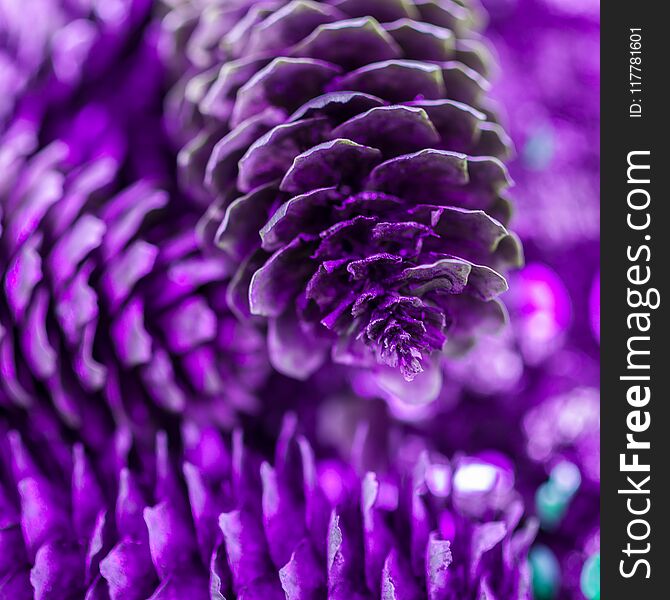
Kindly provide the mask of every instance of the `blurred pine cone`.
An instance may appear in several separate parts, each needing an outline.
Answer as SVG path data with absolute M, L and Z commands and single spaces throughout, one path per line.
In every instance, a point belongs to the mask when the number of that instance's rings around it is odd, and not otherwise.
M 50 107 L 70 100 L 81 87 L 108 76 L 127 50 L 138 43 L 142 28 L 146 24 L 152 5 L 152 0 L 114 0 L 107 2 L 92 2 L 40 0 L 0 0 L 0 129 L 19 114 L 40 115 Z
M 174 413 L 186 412 L 229 424 L 237 412 L 255 410 L 254 389 L 262 383 L 269 369 L 261 335 L 240 323 L 225 309 L 225 282 L 229 276 L 225 263 L 200 251 L 195 234 L 196 218 L 187 208 L 148 179 L 123 187 L 124 154 L 117 145 L 113 126 L 109 132 L 101 125 L 96 141 L 99 155 L 79 164 L 71 164 L 68 144 L 58 141 L 37 150 L 35 137 L 19 123 L 2 139 L 8 161 L 0 185 L 0 272 L 3 288 L 0 298 L 0 405 L 31 409 L 41 402 L 51 402 L 68 426 L 79 429 L 87 443 L 104 444 L 110 411 L 118 421 L 151 422 L 156 406 Z M 88 113 L 87 126 L 96 132 L 94 114 L 104 121 L 104 113 Z
M 277 442 L 273 466 L 246 444 L 239 430 L 229 440 L 213 428 L 184 423 L 181 437 L 159 433 L 154 444 L 143 444 L 121 428 L 104 454 L 91 454 L 81 443 L 69 444 L 49 422 L 34 422 L 26 436 L 0 422 L 0 598 L 25 599 L 109 598 L 113 600 L 235 598 L 248 600 L 321 599 L 346 600 L 384 598 L 401 599 L 529 599 L 527 553 L 536 528 L 532 519 L 519 528 L 523 512 L 509 467 L 483 458 L 463 457 L 452 462 L 419 448 L 404 447 L 397 456 L 389 456 L 391 467 L 387 472 L 357 474 L 349 463 L 336 459 L 317 461 L 307 440 L 296 432 L 296 419 L 287 417 Z M 411 452 L 418 452 L 418 461 L 408 460 Z

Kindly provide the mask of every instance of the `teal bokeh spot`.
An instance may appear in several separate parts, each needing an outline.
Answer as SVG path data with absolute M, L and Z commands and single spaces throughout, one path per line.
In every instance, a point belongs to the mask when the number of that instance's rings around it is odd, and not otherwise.
M 565 495 L 557 491 L 555 486 L 552 485 L 550 481 L 539 487 L 536 493 L 535 501 L 536 505 L 536 511 L 540 519 L 542 527 L 546 530 L 551 530 L 556 528 L 560 523 L 567 509 L 568 500 Z
M 573 498 L 581 484 L 581 476 L 578 468 L 573 464 L 567 461 L 559 464 L 552 471 L 549 480 L 538 488 L 535 499 L 537 513 L 540 518 L 541 525 L 546 530 L 553 530 L 559 525 L 567 511 Z
M 588 600 L 600 600 L 600 557 L 599 552 L 593 555 L 586 561 L 582 570 L 580 582 L 582 592 L 587 599 Z
M 523 161 L 527 168 L 536 171 L 542 171 L 549 167 L 555 154 L 555 146 L 554 133 L 551 127 L 545 126 L 535 131 L 529 138 L 525 144 L 522 151 Z
M 543 545 L 537 545 L 530 550 L 529 559 L 531 567 L 533 591 L 535 600 L 552 600 L 556 598 L 561 584 L 561 576 L 559 563 L 551 549 Z

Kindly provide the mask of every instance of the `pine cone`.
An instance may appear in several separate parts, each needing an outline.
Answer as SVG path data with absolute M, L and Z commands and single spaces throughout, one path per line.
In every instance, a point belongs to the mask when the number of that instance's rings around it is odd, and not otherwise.
M 197 23 L 187 17 L 194 5 L 181 5 L 165 19 L 174 46 L 201 62 L 189 65 L 175 95 L 187 98 L 178 109 L 181 135 L 190 139 L 179 159 L 195 197 L 215 199 L 207 217 L 220 225 L 216 241 L 241 265 L 228 290 L 230 308 L 245 319 L 254 314 L 268 321 L 268 351 L 276 369 L 295 378 L 308 378 L 330 354 L 335 362 L 357 366 L 387 365 L 396 368 L 408 382 L 425 369 L 439 378 L 439 367 L 430 362 L 449 339 L 456 350 L 468 345 L 478 329 L 495 327 L 505 320 L 505 311 L 496 299 L 508 286 L 500 272 L 521 262 L 519 242 L 504 227 L 511 213 L 505 191 L 510 182 L 502 161 L 509 151 L 507 137 L 487 109 L 484 46 L 473 30 L 477 13 L 457 2 L 430 0 L 312 2 L 299 0 L 261 5 L 212 5 Z
M 72 155 L 66 143 L 56 142 L 35 152 L 34 137 L 19 124 L 2 139 L 9 158 L 0 189 L 0 272 L 4 287 L 0 300 L 0 405 L 31 408 L 47 399 L 71 427 L 79 429 L 87 443 L 101 444 L 110 425 L 109 413 L 124 421 L 149 422 L 160 410 L 198 415 L 228 424 L 238 411 L 255 410 L 254 390 L 269 371 L 261 335 L 240 323 L 225 308 L 225 282 L 229 275 L 225 263 L 200 251 L 195 236 L 196 217 L 147 179 L 123 188 L 123 152 L 118 151 L 114 129 L 96 137 L 98 155 L 79 165 L 69 163 Z
M 130 46 L 137 43 L 138 33 L 146 21 L 151 8 L 151 0 L 132 0 L 110 3 L 96 3 L 43 0 L 29 0 L 19 3 L 12 1 L 0 0 L 0 124 L 0 128 L 19 114 L 40 115 L 52 106 L 63 103 L 93 79 L 107 77 Z
M 501 463 L 467 456 L 452 462 L 421 449 L 417 463 L 407 461 L 408 453 L 392 458 L 389 472 L 357 475 L 351 465 L 339 459 L 317 460 L 307 440 L 296 432 L 296 420 L 288 416 L 278 439 L 273 467 L 245 444 L 240 430 L 229 441 L 214 428 L 185 423 L 180 441 L 160 432 L 152 449 L 123 430 L 117 431 L 115 444 L 103 455 L 90 454 L 80 442 L 71 446 L 45 421 L 28 437 L 1 429 L 0 457 L 4 458 L 5 475 L 0 480 L 2 523 L 0 530 L 0 596 L 14 598 L 108 598 L 115 600 L 186 598 L 273 599 L 432 599 L 529 598 L 526 556 L 536 528 L 533 520 L 518 528 L 523 509 L 513 488 L 513 474 Z

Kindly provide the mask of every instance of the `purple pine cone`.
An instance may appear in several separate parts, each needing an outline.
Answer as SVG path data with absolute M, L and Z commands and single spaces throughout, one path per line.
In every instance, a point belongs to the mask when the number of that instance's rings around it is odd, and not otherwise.
M 146 20 L 151 8 L 151 0 L 112 0 L 108 2 L 89 2 L 41 0 L 27 0 L 23 3 L 12 0 L 0 0 L 0 128 L 16 114 L 39 115 L 52 105 L 56 105 L 71 97 L 74 91 L 97 77 L 108 73 L 130 42 L 135 41 L 140 27 Z
M 0 597 L 49 599 L 106 598 L 113 600 L 192 598 L 265 599 L 429 599 L 433 600 L 530 599 L 526 555 L 535 533 L 534 520 L 519 528 L 523 508 L 513 487 L 513 476 L 506 464 L 473 456 L 450 461 L 409 444 L 389 472 L 357 475 L 350 465 L 335 459 L 317 461 L 308 441 L 296 432 L 296 420 L 288 416 L 277 442 L 274 467 L 246 446 L 239 430 L 228 440 L 212 427 L 202 429 L 186 422 L 174 445 L 163 432 L 148 447 L 121 429 L 104 455 L 91 455 L 80 442 L 71 446 L 51 427 L 32 428 L 31 438 L 0 428 L 0 513 Z M 419 459 L 407 461 L 410 449 Z
M 185 76 L 175 88 L 175 97 L 183 99 L 173 111 L 183 140 L 189 140 L 179 158 L 193 196 L 215 199 L 207 217 L 218 227 L 217 244 L 241 265 L 227 292 L 231 308 L 243 317 L 260 316 L 268 321 L 268 348 L 273 365 L 282 373 L 304 380 L 330 356 L 335 362 L 357 366 L 388 365 L 409 381 L 425 370 L 440 371 L 430 360 L 449 340 L 454 350 L 468 346 L 479 329 L 495 329 L 506 317 L 497 297 L 508 288 L 502 272 L 522 261 L 518 240 L 504 228 L 511 212 L 505 191 L 511 182 L 501 159 L 509 152 L 508 139 L 486 106 L 486 48 L 473 30 L 478 14 L 461 3 L 444 0 L 324 1 L 297 0 L 290 2 L 211 4 L 198 20 L 192 3 L 181 4 L 164 20 L 173 49 L 191 58 Z
M 118 419 L 149 423 L 157 406 L 179 414 L 187 409 L 194 419 L 201 412 L 220 423 L 230 423 L 237 410 L 252 410 L 255 405 L 254 389 L 263 381 L 268 369 L 263 339 L 255 330 L 239 323 L 225 307 L 225 282 L 229 275 L 223 262 L 201 252 L 195 237 L 196 218 L 148 180 L 122 188 L 123 160 L 119 160 L 115 128 L 96 138 L 99 156 L 73 166 L 67 144 L 58 141 L 36 151 L 33 134 L 19 123 L 2 138 L 7 160 L 0 184 L 0 272 L 3 288 L 0 301 L 0 406 L 35 407 L 38 398 L 48 398 L 68 426 L 80 429 L 87 443 L 105 443 L 99 433 L 109 426 L 109 411 Z M 85 123 L 98 132 L 92 118 Z

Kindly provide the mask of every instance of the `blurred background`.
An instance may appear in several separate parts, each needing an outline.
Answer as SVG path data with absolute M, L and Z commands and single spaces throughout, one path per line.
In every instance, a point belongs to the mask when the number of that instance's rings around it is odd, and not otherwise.
M 541 521 L 541 532 L 531 555 L 536 599 L 554 598 L 599 599 L 599 341 L 600 337 L 599 240 L 599 143 L 600 75 L 599 6 L 598 0 L 483 0 L 491 18 L 488 31 L 501 65 L 492 95 L 504 106 L 503 120 L 518 152 L 509 169 L 516 183 L 513 228 L 524 241 L 527 267 L 515 276 L 508 299 L 513 327 L 508 337 L 481 346 L 464 365 L 457 365 L 467 391 L 480 404 L 496 406 L 491 412 L 483 408 L 478 415 L 490 421 L 490 432 L 500 431 L 502 421 L 519 409 L 519 444 L 524 444 L 528 463 L 519 467 L 518 475 Z M 477 372 L 488 374 L 478 379 Z

